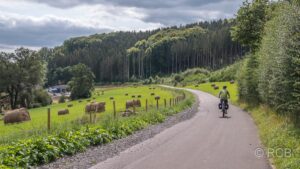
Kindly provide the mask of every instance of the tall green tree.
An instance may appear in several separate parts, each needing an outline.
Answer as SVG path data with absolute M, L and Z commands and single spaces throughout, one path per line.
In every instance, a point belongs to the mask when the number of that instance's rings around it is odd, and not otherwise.
M 260 73 L 259 80 L 259 87 L 260 95 L 264 102 L 275 108 L 279 113 L 292 115 L 294 119 L 300 120 L 300 70 L 300 43 L 299 45 L 300 37 L 299 31 L 300 29 L 300 8 L 297 4 L 285 2 L 280 2 L 275 11 L 274 12 L 274 18 L 269 21 L 266 25 L 266 34 L 263 39 L 261 48 L 259 52 L 260 57 L 259 64 L 259 69 Z
M 5 90 L 4 91 L 9 94 L 10 98 L 10 104 L 12 109 L 16 108 L 19 103 L 23 106 L 28 106 L 30 103 L 32 90 L 36 87 L 43 84 L 44 77 L 45 71 L 44 63 L 40 56 L 34 51 L 25 48 L 21 48 L 16 50 L 15 49 L 15 53 L 1 53 L 0 56 L 0 80 L 1 78 L 0 84 L 0 88 Z M 25 95 L 28 97 L 21 97 L 21 95 Z
M 264 28 L 265 23 L 267 19 L 268 0 L 253 0 L 251 4 L 248 0 L 246 0 L 243 4 L 243 5 L 238 11 L 237 16 L 235 20 L 235 26 L 232 27 L 231 33 L 233 40 L 237 41 L 246 46 L 250 47 L 250 48 L 253 52 L 256 51 L 260 44 Z
M 91 70 L 86 65 L 82 64 L 79 64 L 72 67 L 71 70 L 73 76 L 71 80 L 68 84 L 70 88 L 71 92 L 71 97 L 72 99 L 87 98 L 91 96 L 91 93 L 94 88 L 94 79 L 95 77 Z

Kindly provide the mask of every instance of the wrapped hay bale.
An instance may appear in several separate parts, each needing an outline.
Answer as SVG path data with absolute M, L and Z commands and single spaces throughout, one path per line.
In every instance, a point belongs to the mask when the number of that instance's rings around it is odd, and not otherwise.
M 67 109 L 62 109 L 64 110 L 59 110 L 58 113 L 58 115 L 64 115 L 69 114 L 69 110 Z
M 22 108 L 14 110 L 13 110 L 5 113 L 4 118 L 3 116 L 4 124 L 14 123 L 17 123 L 26 121 L 30 121 L 31 120 L 30 115 L 26 108 Z

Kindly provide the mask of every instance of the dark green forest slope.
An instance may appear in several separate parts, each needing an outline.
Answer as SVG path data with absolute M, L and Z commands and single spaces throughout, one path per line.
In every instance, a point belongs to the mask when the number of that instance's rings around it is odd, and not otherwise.
M 48 63 L 48 74 L 47 72 L 48 85 L 58 84 L 58 82 L 65 83 L 69 80 L 68 67 L 82 62 L 91 68 L 96 77 L 95 81 L 103 83 L 108 82 L 124 82 L 139 79 L 170 74 L 183 71 L 188 68 L 203 67 L 210 69 L 216 69 L 232 63 L 240 58 L 244 55 L 247 48 L 243 48 L 240 44 L 231 40 L 230 33 L 230 29 L 234 22 L 227 20 L 219 20 L 210 22 L 203 22 L 187 25 L 183 27 L 173 27 L 143 32 L 116 32 L 105 34 L 99 34 L 83 37 L 73 38 L 65 41 L 62 46 L 52 49 L 42 48 L 39 53 Z

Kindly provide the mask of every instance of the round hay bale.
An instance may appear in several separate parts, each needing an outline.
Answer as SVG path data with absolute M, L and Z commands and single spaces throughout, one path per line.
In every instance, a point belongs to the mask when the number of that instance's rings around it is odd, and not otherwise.
M 101 102 L 97 103 L 96 107 L 97 105 L 96 110 L 97 113 L 104 112 L 105 112 L 105 107 L 106 103 L 104 102 Z
M 132 95 L 132 98 L 135 98 L 135 95 Z
M 3 118 L 4 124 L 15 123 L 23 122 L 25 121 L 29 121 L 31 120 L 30 115 L 26 108 L 21 108 L 19 109 L 13 110 L 5 113 L 4 117 Z
M 110 100 L 113 100 L 114 98 L 115 97 L 110 97 Z
M 61 115 L 64 115 L 69 114 L 69 110 L 67 109 L 62 109 L 64 110 L 59 110 L 58 113 L 59 117 Z
M 159 100 L 160 98 L 160 96 L 155 96 L 155 100 Z
M 156 93 L 151 93 L 151 96 L 154 96 L 155 94 Z
M 91 104 L 87 104 L 85 107 L 85 111 L 86 113 L 90 113 L 92 111 L 92 107 Z
M 67 107 L 73 107 L 73 104 L 68 104 Z
M 215 91 L 216 90 L 219 89 L 219 86 L 214 86 Z
M 143 96 L 139 95 L 138 94 L 138 98 L 141 98 Z

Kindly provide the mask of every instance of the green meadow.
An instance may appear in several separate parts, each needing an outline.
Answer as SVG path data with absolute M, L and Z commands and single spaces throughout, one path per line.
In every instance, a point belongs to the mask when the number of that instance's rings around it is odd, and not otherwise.
M 4 144 L 9 143 L 16 140 L 36 136 L 47 135 L 47 109 L 50 108 L 51 112 L 51 133 L 59 132 L 82 127 L 83 124 L 89 124 L 89 115 L 85 114 L 85 106 L 89 103 L 87 98 L 79 102 L 79 100 L 71 101 L 70 102 L 54 104 L 50 106 L 46 107 L 31 109 L 29 111 L 31 117 L 31 121 L 16 124 L 12 124 L 4 125 L 3 121 L 0 122 L 0 144 Z M 106 102 L 106 111 L 102 113 L 97 113 L 96 116 L 97 121 L 101 121 L 105 117 L 103 116 L 112 115 L 113 111 L 113 102 L 110 97 L 113 97 L 116 104 L 116 111 L 118 116 L 121 112 L 125 110 L 125 104 L 127 100 L 133 100 L 132 95 L 135 95 L 136 100 L 138 95 L 141 95 L 141 108 L 137 108 L 136 112 L 142 112 L 145 110 L 145 106 L 146 98 L 148 101 L 148 106 L 149 110 L 156 108 L 156 100 L 153 98 L 156 96 L 160 96 L 159 104 L 162 108 L 164 105 L 164 99 L 167 99 L 167 103 L 169 103 L 169 99 L 174 97 L 179 94 L 176 91 L 155 86 L 128 86 L 130 87 L 110 88 L 96 88 L 90 100 L 98 102 Z M 68 108 L 71 114 L 60 116 L 57 115 L 57 111 Z M 74 107 L 67 107 L 70 103 Z M 124 95 L 128 92 L 128 96 Z M 151 93 L 155 93 L 154 97 Z M 105 93 L 102 96 L 102 91 Z M 148 89 L 150 88 L 156 88 L 154 89 Z

